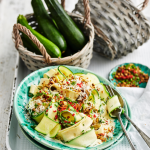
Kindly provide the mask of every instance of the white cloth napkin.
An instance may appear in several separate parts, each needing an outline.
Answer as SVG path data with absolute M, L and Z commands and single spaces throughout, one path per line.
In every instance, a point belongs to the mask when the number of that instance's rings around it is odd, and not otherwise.
M 146 88 L 127 88 L 119 87 L 117 88 L 122 94 L 126 99 L 131 109 L 132 117 L 132 119 L 139 128 L 143 130 L 150 138 L 150 81 L 149 81 Z M 150 150 L 150 149 L 140 135 L 135 128 L 131 125 L 132 126 L 129 132 L 129 137 L 130 135 L 131 139 L 137 150 Z M 121 142 L 121 143 L 114 148 L 112 149 L 115 150 L 126 150 L 131 149 L 129 144 L 126 138 Z

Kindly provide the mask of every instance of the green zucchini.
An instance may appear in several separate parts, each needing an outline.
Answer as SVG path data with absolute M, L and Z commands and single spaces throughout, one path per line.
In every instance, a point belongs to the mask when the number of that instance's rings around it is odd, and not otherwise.
M 89 78 L 91 82 L 92 83 L 96 84 L 100 83 L 99 79 L 98 78 L 95 74 L 91 73 L 87 73 L 87 75 Z
M 30 40 L 28 36 L 26 36 L 23 32 L 21 38 L 22 39 L 24 47 L 28 48 L 26 49 L 28 50 L 35 53 L 39 55 L 41 55 L 41 53 L 37 46 Z
M 100 106 L 101 102 L 99 94 L 97 90 L 95 88 L 94 90 L 93 88 L 92 93 L 94 96 L 95 103 L 95 107 L 98 111 L 100 108 Z
M 117 116 L 113 116 L 112 113 L 114 110 L 120 107 L 121 107 L 121 105 L 117 95 L 114 95 L 114 96 L 110 98 L 107 102 L 107 106 L 110 117 L 115 117 Z
M 98 83 L 97 85 L 96 83 L 96 88 L 99 92 L 99 94 L 101 98 L 102 101 L 106 102 L 108 97 L 109 97 L 109 93 L 106 88 L 102 83 Z
M 46 4 L 47 4 L 48 8 L 51 13 L 52 18 L 54 19 L 59 29 L 64 36 L 71 48 L 76 52 L 80 50 L 86 45 L 87 41 L 87 40 L 84 35 L 71 18 L 64 10 L 60 4 L 57 0 L 45 0 Z
M 61 57 L 61 52 L 59 48 L 53 43 L 39 33 L 33 29 L 32 28 L 28 23 L 26 18 L 22 15 L 19 15 L 17 19 L 17 22 L 24 26 L 32 32 L 32 34 L 36 36 L 39 41 L 43 44 L 46 49 L 48 54 L 52 57 L 56 58 Z
M 61 130 L 61 125 L 59 124 L 57 124 L 50 132 L 47 136 L 51 137 L 52 138 L 56 137 L 56 135 L 57 135 L 59 130 Z
M 52 20 L 48 14 L 44 6 L 42 1 L 40 0 L 32 0 L 31 2 L 34 12 L 36 18 L 38 23 L 38 25 L 42 32 L 44 36 L 58 46 L 62 52 L 65 52 L 67 47 L 66 41 L 65 40 L 61 33 L 60 33 L 54 24 Z
M 30 118 L 34 119 L 37 123 L 41 123 L 40 122 L 44 116 L 44 113 L 46 112 L 44 112 L 40 113 L 40 114 L 36 116 L 33 116 Z
M 59 65 L 58 70 L 64 77 L 69 77 L 69 75 L 73 75 L 73 72 L 71 70 L 64 66 L 60 66 Z
M 52 120 L 45 115 L 44 115 L 42 119 L 39 124 L 35 127 L 35 130 L 43 134 L 49 134 L 52 129 L 59 123 L 57 122 L 56 122 L 53 120 Z
M 69 145 L 79 146 L 82 147 L 86 147 L 92 144 L 97 140 L 97 135 L 96 137 L 95 130 L 93 129 L 91 130 L 90 130 L 79 136 L 75 138 L 67 143 Z

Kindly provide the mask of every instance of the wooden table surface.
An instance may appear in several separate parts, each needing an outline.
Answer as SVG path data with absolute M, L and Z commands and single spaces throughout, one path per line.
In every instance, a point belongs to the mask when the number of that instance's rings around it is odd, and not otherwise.
M 10 104 L 10 97 L 14 73 L 14 68 L 16 60 L 16 56 L 17 52 L 12 41 L 11 35 L 13 26 L 16 22 L 18 14 L 22 14 L 24 15 L 28 13 L 32 13 L 33 12 L 31 6 L 31 0 L 0 0 L 0 80 L 0 129 L 0 149 L 3 150 L 5 146 L 6 135 L 6 131 L 8 119 L 8 115 Z M 68 2 L 66 7 L 68 7 L 70 11 L 72 8 L 71 6 L 70 8 Z M 147 13 L 150 9 L 146 9 L 148 10 L 145 10 L 146 14 L 149 14 Z M 78 0 L 71 1 L 74 3 Z M 137 3 L 141 0 L 136 0 Z

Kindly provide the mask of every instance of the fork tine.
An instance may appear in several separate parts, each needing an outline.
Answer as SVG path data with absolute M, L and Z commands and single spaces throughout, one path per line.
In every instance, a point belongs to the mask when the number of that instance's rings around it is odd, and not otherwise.
M 108 85 L 112 93 L 112 97 L 113 96 L 115 95 L 111 87 Z
M 112 93 L 109 88 L 108 85 L 105 85 L 105 86 L 107 90 L 110 94 L 111 98 L 113 96 Z

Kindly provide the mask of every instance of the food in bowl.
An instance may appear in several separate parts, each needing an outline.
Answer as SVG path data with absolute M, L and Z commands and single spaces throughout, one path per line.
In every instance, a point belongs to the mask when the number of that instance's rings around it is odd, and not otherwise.
M 121 106 L 119 100 L 117 96 L 110 98 L 110 96 L 104 85 L 100 82 L 96 75 L 89 73 L 85 74 L 79 73 L 74 73 L 67 68 L 63 66 L 59 66 L 58 68 L 52 69 L 45 73 L 41 79 L 39 85 L 31 85 L 30 89 L 29 94 L 32 97 L 29 102 L 26 106 L 27 112 L 33 120 L 37 121 L 37 125 L 34 129 L 46 137 L 53 138 L 59 140 L 68 145 L 83 147 L 91 146 L 94 144 L 100 144 L 104 142 L 113 137 L 113 133 L 115 126 L 114 119 L 110 117 L 114 117 L 110 113 L 115 109 Z
M 120 67 L 118 67 L 117 71 L 113 73 L 113 78 L 116 79 L 118 83 L 117 84 L 118 87 L 139 87 L 139 84 L 143 83 L 147 83 L 149 78 L 149 75 L 143 72 L 142 71 L 139 66 L 135 66 L 134 64 L 130 63 L 131 64 L 124 65 Z

